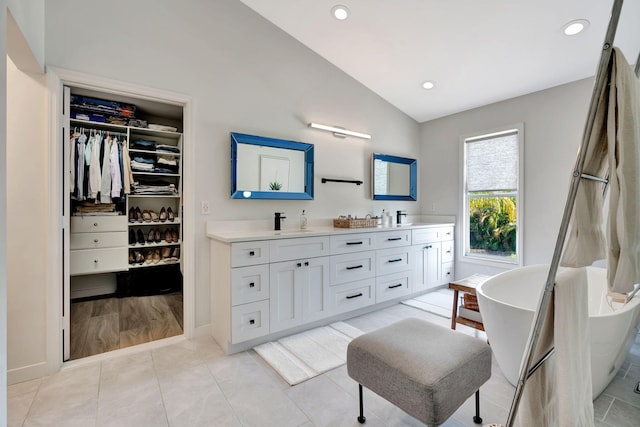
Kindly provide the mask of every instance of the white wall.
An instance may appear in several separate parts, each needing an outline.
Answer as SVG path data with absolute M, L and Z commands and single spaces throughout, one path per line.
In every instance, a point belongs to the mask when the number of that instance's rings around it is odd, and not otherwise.
M 29 71 L 35 72 L 44 70 L 45 53 L 44 52 L 44 20 L 45 0 L 7 0 L 11 18 L 16 23 L 20 33 L 11 40 L 12 46 L 26 44 L 30 50 L 29 54 L 24 56 L 24 61 L 29 63 Z M 20 68 L 24 70 L 24 62 L 14 56 L 21 54 L 20 50 L 12 53 L 10 49 L 10 54 L 14 57 L 12 58 Z
M 422 155 L 421 160 L 423 172 L 419 187 L 420 197 L 425 213 L 454 214 L 459 218 L 461 198 L 459 152 L 461 135 L 502 127 L 524 122 L 524 261 L 526 265 L 550 262 L 553 252 L 578 148 L 580 144 L 592 88 L 592 78 L 576 82 L 479 108 L 421 124 Z M 475 272 L 494 273 L 498 270 L 457 261 L 455 275 L 459 278 Z M 461 241 L 459 232 L 457 242 Z
M 162 0 L 87 2 L 83 0 L 48 0 L 45 5 L 46 64 L 189 95 L 194 98 L 195 172 L 195 198 L 189 207 L 196 212 L 196 328 L 210 323 L 209 292 L 209 243 L 204 233 L 206 220 L 243 219 L 272 219 L 275 211 L 283 211 L 296 223 L 302 209 L 306 209 L 310 219 L 334 217 L 341 214 L 361 215 L 395 209 L 405 209 L 409 214 L 418 213 L 418 202 L 387 203 L 370 200 L 370 157 L 374 151 L 416 158 L 419 150 L 419 128 L 418 124 L 236 0 L 196 0 L 185 2 Z M 299 141 L 315 144 L 315 199 L 311 201 L 230 200 L 229 195 L 229 135 L 231 131 Z M 368 142 L 353 138 L 337 139 L 329 133 L 306 128 L 310 120 L 373 134 L 373 139 Z M 366 185 L 320 184 L 320 177 L 364 179 Z M 211 201 L 212 213 L 208 216 L 199 215 L 200 200 Z M 81 36 L 73 22 L 86 23 L 90 28 L 90 36 Z
M 45 291 L 42 286 L 46 281 L 45 269 L 46 265 L 45 243 L 47 237 L 46 222 L 44 216 L 48 213 L 45 187 L 48 169 L 45 158 L 41 153 L 46 153 L 46 83 L 44 74 L 27 74 L 18 69 L 12 60 L 7 59 L 7 102 L 10 107 L 7 112 L 7 223 L 11 225 L 7 229 L 7 298 L 10 303 L 7 311 L 10 327 L 7 333 L 8 358 L 7 363 L 9 382 L 13 383 L 32 378 L 35 373 L 46 374 L 46 323 Z
M 7 227 L 6 212 L 6 131 L 0 131 L 0 415 L 0 426 L 6 426 L 7 400 L 6 376 L 7 358 L 7 346 L 6 341 L 7 325 L 6 258 L 6 231 Z M 7 9 L 5 0 L 0 0 L 0 101 L 0 129 L 6 129 L 6 111 L 7 107 L 6 94 L 7 82 L 6 73 L 7 69 L 6 60 L 6 38 L 7 33 L 6 24 L 6 13 Z

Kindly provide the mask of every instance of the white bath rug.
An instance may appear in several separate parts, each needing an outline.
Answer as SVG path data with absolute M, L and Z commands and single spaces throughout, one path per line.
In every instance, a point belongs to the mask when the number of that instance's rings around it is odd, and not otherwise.
M 453 303 L 453 290 L 446 288 L 424 294 L 409 300 L 402 301 L 403 304 L 443 317 L 450 319 L 451 318 Z
M 292 386 L 346 363 L 346 352 L 347 346 L 350 341 L 364 332 L 343 322 L 337 322 L 328 326 L 317 328 L 254 347 L 255 351 Z

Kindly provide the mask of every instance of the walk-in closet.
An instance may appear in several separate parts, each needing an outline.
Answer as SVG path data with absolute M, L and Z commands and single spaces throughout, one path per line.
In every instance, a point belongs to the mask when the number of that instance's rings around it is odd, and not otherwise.
M 64 360 L 73 360 L 135 345 L 183 334 L 184 326 L 182 239 L 183 221 L 182 206 L 183 110 L 181 106 L 125 95 L 77 87 L 64 87 L 64 134 L 65 206 L 69 210 L 62 216 L 68 219 L 64 234 L 66 265 L 63 301 L 65 305 Z

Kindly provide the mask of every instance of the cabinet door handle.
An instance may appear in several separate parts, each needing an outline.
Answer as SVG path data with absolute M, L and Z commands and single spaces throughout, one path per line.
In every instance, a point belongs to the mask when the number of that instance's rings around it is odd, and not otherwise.
M 451 252 L 451 250 L 446 251 L 447 254 L 450 254 Z
M 250 326 L 251 325 L 255 324 L 255 320 L 254 319 L 250 319 L 249 322 Z
M 356 242 L 346 242 L 346 245 L 359 245 L 363 244 L 363 241 L 360 241 Z
M 93 227 L 98 227 L 99 224 L 96 222 L 95 221 L 93 225 L 95 226 Z
M 402 240 L 402 237 L 396 237 L 392 238 L 387 238 L 387 241 L 397 241 Z
M 402 261 L 402 258 L 398 258 L 396 259 L 388 260 L 389 263 L 393 263 Z
M 424 249 L 428 249 L 432 248 L 432 245 L 427 245 L 429 246 L 425 246 Z
M 403 286 L 400 282 L 399 284 L 393 285 L 388 286 L 388 289 L 392 289 L 397 288 Z
M 362 293 L 358 293 L 358 294 L 347 296 L 346 295 L 346 299 L 351 299 L 363 296 L 363 294 Z
M 94 243 L 98 243 L 99 241 L 99 239 L 94 239 Z
M 250 282 L 249 285 L 250 289 L 251 288 L 255 287 L 255 283 L 254 282 Z
M 350 266 L 346 267 L 346 270 L 351 270 L 356 269 L 363 268 L 363 265 L 359 265 L 355 266 Z
M 302 265 L 303 264 L 299 262 L 295 265 L 298 267 L 301 267 Z
M 253 250 L 249 252 L 249 256 L 255 256 L 255 252 Z
M 96 259 L 94 260 L 94 264 L 98 264 L 99 261 Z
M 304 262 L 305 267 L 306 266 L 309 266 L 309 262 L 307 261 L 308 262 Z

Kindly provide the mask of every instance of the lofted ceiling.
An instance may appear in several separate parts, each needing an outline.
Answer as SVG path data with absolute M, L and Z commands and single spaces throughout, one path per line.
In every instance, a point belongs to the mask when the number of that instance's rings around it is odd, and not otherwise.
M 594 76 L 614 0 L 307 0 L 240 0 L 246 5 L 399 109 L 417 121 L 422 122 L 589 77 Z M 640 47 L 640 0 L 625 0 L 614 45 L 621 47 L 629 63 L 636 63 Z M 586 19 L 590 23 L 584 32 L 574 36 L 565 36 L 562 31 L 564 24 L 575 19 Z M 336 5 L 345 5 L 350 11 L 348 19 L 339 22 L 330 11 Z M 435 83 L 434 89 L 426 90 L 420 85 L 427 80 Z

